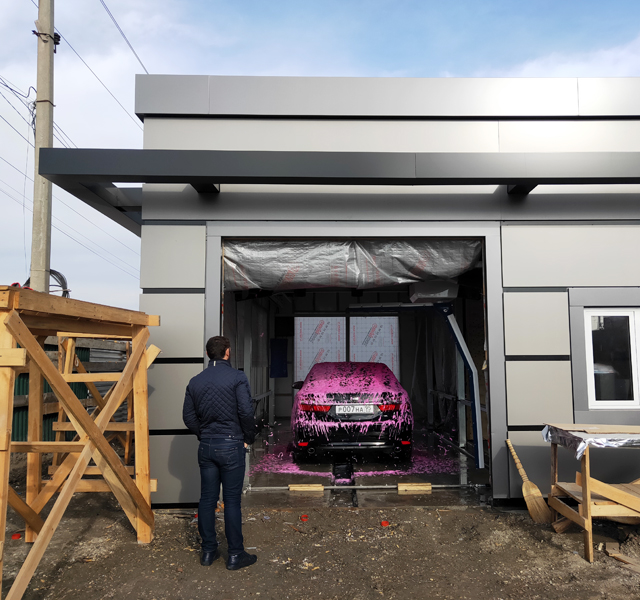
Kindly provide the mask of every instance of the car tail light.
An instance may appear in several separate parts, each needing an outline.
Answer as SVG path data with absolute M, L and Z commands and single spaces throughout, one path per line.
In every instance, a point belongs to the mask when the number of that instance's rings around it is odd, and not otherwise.
M 401 444 L 404 445 L 410 445 L 411 443 L 411 441 L 401 441 Z
M 380 404 L 382 405 L 378 405 L 379 410 L 383 412 L 396 411 L 400 409 L 400 404 Z
M 307 442 L 298 442 L 297 446 L 304 447 L 308 446 L 309 443 Z
M 327 405 L 309 404 L 301 403 L 299 406 L 300 410 L 307 412 L 317 412 L 326 413 L 331 409 L 331 405 Z

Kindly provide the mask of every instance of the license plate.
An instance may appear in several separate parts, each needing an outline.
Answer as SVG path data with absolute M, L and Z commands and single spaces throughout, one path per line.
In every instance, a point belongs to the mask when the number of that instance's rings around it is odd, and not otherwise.
M 336 415 L 349 415 L 374 414 L 374 405 L 336 405 Z

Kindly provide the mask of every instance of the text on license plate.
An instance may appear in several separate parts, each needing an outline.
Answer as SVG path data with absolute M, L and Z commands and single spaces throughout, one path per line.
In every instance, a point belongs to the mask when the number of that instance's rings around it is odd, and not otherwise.
M 374 405 L 336 405 L 336 415 L 362 414 L 374 414 Z

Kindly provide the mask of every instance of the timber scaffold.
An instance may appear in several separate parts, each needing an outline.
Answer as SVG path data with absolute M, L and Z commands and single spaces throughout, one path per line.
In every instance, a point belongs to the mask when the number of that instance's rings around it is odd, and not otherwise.
M 136 532 L 138 543 L 151 543 L 154 529 L 154 516 L 151 509 L 150 494 L 157 482 L 150 480 L 147 370 L 161 351 L 154 345 L 147 347 L 149 336 L 148 326 L 159 326 L 159 317 L 139 312 L 69 299 L 21 288 L 0 286 L 0 576 L 5 544 L 7 506 L 11 506 L 26 522 L 25 541 L 33 544 L 7 596 L 7 600 L 19 600 L 23 595 L 74 493 L 93 491 L 112 491 Z M 131 342 L 123 372 L 105 373 L 88 373 L 76 355 L 75 346 L 77 338 L 91 338 Z M 28 429 L 26 442 L 11 442 L 15 376 L 23 372 L 29 373 Z M 76 432 L 73 442 L 60 437 L 54 442 L 42 441 L 43 388 L 46 379 L 60 403 L 59 430 Z M 10 452 L 27 452 L 26 498 L 21 498 L 9 484 Z M 126 432 L 128 440 L 133 433 L 135 468 L 127 467 L 107 440 L 115 432 Z M 73 382 L 85 382 L 95 401 L 96 409 L 90 414 L 69 386 Z M 58 336 L 58 367 L 43 350 L 47 336 Z M 42 453 L 54 453 L 56 460 L 49 480 L 41 478 Z M 115 423 L 112 417 L 126 399 L 128 403 L 128 423 Z M 111 388 L 103 397 L 94 384 L 99 381 L 113 382 Z M 56 493 L 58 494 L 46 520 L 39 515 Z M 101 478 L 82 479 L 88 475 L 99 474 Z

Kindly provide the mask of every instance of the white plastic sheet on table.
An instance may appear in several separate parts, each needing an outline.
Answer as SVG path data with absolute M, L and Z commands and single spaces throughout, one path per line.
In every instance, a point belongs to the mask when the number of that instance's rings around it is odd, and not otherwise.
M 600 434 L 596 433 L 579 431 L 564 429 L 546 425 L 542 431 L 542 437 L 547 442 L 556 443 L 575 452 L 576 459 L 581 459 L 587 447 L 606 448 L 640 447 L 640 434 L 624 433 L 615 433 L 609 432 Z
M 226 241 L 224 249 L 224 291 L 237 291 L 258 289 L 279 291 L 308 288 L 334 287 L 366 289 L 438 279 L 454 278 L 476 266 L 481 254 L 481 242 L 477 240 L 455 239 L 388 241 L 384 240 L 358 241 L 289 240 L 285 241 Z

